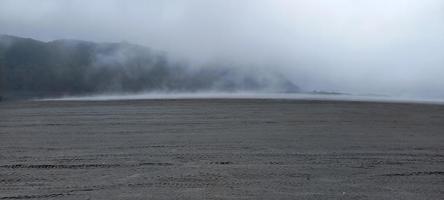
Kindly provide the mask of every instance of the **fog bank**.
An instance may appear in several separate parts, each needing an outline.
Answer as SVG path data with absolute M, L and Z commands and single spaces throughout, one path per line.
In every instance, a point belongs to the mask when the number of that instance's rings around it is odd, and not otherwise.
M 117 0 L 37 0 L 33 1 L 19 0 L 1 0 L 0 5 L 0 25 L 2 33 L 34 38 L 46 41 L 65 38 L 88 40 L 99 42 L 126 41 L 165 51 L 177 60 L 188 60 L 191 66 L 208 66 L 212 63 L 235 63 L 235 66 L 249 66 L 246 71 L 254 71 L 259 68 L 272 73 L 276 72 L 284 74 L 301 88 L 308 90 L 316 90 L 339 91 L 351 93 L 372 93 L 406 97 L 426 97 L 443 98 L 444 72 L 444 0 L 333 0 L 184 0 L 174 0 L 166 1 L 144 0 L 121 1 Z

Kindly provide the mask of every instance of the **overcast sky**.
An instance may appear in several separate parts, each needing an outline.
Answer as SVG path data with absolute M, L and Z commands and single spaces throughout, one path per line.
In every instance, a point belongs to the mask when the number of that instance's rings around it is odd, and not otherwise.
M 0 0 L 0 33 L 34 38 L 44 40 L 67 38 L 97 41 L 128 41 L 167 51 L 175 58 L 185 58 L 195 63 L 203 63 L 215 61 L 223 61 L 281 71 L 287 75 L 304 89 L 330 90 L 364 94 L 369 93 L 422 97 L 433 97 L 444 98 L 444 0 L 438 0 L 70 0 Z

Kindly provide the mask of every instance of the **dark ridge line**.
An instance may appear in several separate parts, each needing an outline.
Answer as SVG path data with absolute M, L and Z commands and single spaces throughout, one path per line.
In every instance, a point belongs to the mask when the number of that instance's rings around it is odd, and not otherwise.
M 169 187 L 190 188 L 201 187 L 207 185 L 211 185 L 211 183 L 207 183 L 185 182 L 163 181 L 153 181 L 155 182 L 137 183 L 120 184 L 108 185 L 94 185 L 89 187 L 73 189 L 65 192 L 66 193 L 58 193 L 38 195 L 24 195 L 12 196 L 0 197 L 0 200 L 13 199 L 38 199 L 45 198 L 45 199 L 65 196 L 74 195 L 78 192 L 89 192 L 99 190 L 103 190 L 115 188 L 127 187 L 131 188 L 146 187 Z
M 34 195 L 24 195 L 12 196 L 0 197 L 0 199 L 28 199 L 45 198 L 53 198 L 55 197 L 66 196 L 70 194 L 57 193 L 53 193 L 53 194 Z
M 401 176 L 416 176 L 433 175 L 444 175 L 444 172 L 442 171 L 431 171 L 429 172 L 418 172 L 402 173 L 397 173 L 383 174 L 382 176 L 392 177 Z
M 48 164 L 36 165 L 16 164 L 12 165 L 4 165 L 0 166 L 0 168 L 17 169 L 25 168 L 32 169 L 76 169 L 97 168 L 106 168 L 127 167 L 148 166 L 171 166 L 174 164 L 170 163 L 162 163 L 148 162 L 146 163 L 141 163 L 132 165 L 112 164 L 88 164 L 68 165 L 65 164 L 55 165 Z
M 219 161 L 217 162 L 211 162 L 208 164 L 213 165 L 230 165 L 234 163 L 230 161 Z

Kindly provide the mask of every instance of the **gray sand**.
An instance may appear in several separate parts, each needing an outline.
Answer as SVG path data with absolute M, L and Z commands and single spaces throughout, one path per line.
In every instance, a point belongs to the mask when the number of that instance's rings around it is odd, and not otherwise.
M 210 99 L 188 100 L 93 101 L 7 102 L 0 103 L 0 199 L 404 199 L 444 199 L 444 106 L 440 105 L 289 100 Z

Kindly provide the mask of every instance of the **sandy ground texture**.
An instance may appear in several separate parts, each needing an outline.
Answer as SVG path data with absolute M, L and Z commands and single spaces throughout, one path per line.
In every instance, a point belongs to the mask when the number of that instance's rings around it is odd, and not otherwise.
M 0 199 L 213 199 L 435 199 L 444 199 L 444 105 L 292 100 L 206 99 L 194 100 L 183 100 L 92 101 L 88 102 L 76 101 L 8 102 L 0 103 Z

